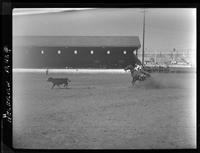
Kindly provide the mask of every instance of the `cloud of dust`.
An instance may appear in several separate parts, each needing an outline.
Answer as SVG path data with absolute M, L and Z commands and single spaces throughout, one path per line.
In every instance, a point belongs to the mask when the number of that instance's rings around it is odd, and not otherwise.
M 184 78 L 180 77 L 179 79 L 179 76 L 175 74 L 175 76 L 164 76 L 154 75 L 146 80 L 144 81 L 138 81 L 136 84 L 137 88 L 147 88 L 158 89 L 175 88 L 175 89 L 177 88 L 181 89 L 181 88 L 185 89 L 186 88 L 190 88 L 192 87 L 191 82 L 191 78 L 189 77 Z

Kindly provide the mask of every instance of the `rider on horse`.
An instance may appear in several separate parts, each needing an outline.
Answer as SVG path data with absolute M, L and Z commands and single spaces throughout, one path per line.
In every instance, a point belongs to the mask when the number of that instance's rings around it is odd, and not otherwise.
M 143 70 L 142 65 L 137 64 L 133 65 L 135 66 L 129 65 L 127 67 L 126 66 L 124 70 L 127 71 L 125 70 L 130 70 L 132 78 L 133 78 L 132 83 L 133 87 L 134 85 L 137 80 L 142 81 L 143 81 L 147 78 L 145 77 L 150 77 L 151 75 L 147 72 Z
M 134 70 L 141 76 L 146 76 L 150 77 L 150 74 L 148 72 L 144 71 L 142 65 L 135 64 Z

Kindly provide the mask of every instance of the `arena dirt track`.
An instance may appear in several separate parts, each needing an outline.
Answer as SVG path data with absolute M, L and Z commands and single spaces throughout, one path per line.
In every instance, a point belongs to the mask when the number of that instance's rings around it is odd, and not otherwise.
M 43 74 L 25 73 L 13 73 L 13 101 L 14 115 L 13 133 L 14 137 L 13 142 L 15 148 L 62 149 L 147 149 L 180 148 L 196 148 L 196 129 L 195 125 L 196 105 L 194 92 L 194 88 L 195 73 L 173 74 L 152 74 L 152 78 L 144 82 L 137 82 L 135 88 L 130 88 L 131 82 L 131 78 L 129 73 L 117 74 L 51 74 L 47 76 Z M 51 89 L 52 84 L 46 81 L 49 76 L 54 77 L 67 77 L 72 81 L 70 85 L 69 89 L 60 88 Z

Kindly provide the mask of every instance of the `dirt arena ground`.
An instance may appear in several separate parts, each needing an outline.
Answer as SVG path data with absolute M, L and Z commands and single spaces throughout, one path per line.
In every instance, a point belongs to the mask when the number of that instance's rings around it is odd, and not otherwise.
M 43 149 L 137 149 L 196 148 L 196 114 L 195 73 L 181 73 L 177 74 L 173 73 L 156 73 L 152 74 L 152 78 L 147 81 L 141 82 L 137 82 L 135 88 L 129 88 L 130 84 L 131 78 L 129 73 L 113 74 L 102 74 L 104 73 L 90 74 L 85 73 L 53 74 L 46 75 L 39 73 L 14 73 L 13 76 L 13 136 L 13 142 L 14 148 Z M 54 77 L 67 77 L 71 79 L 71 83 L 69 89 L 60 88 L 51 89 L 52 84 L 46 81 L 49 76 Z

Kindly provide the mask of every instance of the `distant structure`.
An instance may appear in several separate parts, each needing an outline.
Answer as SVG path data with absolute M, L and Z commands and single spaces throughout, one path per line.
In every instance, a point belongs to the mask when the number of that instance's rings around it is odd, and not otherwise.
M 127 65 L 136 63 L 141 64 L 137 57 L 138 53 L 138 50 L 141 46 L 138 36 L 14 36 L 13 39 L 13 67 L 16 68 L 67 68 L 122 68 Z
M 47 67 L 45 74 L 46 73 L 47 76 L 49 73 L 49 71 Z
M 174 48 L 173 47 L 172 56 L 171 64 L 176 64 L 177 63 L 176 58 L 176 49 Z

